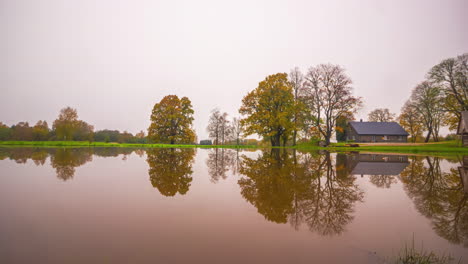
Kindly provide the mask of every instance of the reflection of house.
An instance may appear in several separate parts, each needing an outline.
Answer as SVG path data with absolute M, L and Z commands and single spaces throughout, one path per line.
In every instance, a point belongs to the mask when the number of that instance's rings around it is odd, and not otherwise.
M 351 154 L 347 156 L 347 163 L 350 174 L 357 175 L 399 175 L 409 164 L 407 156 L 399 155 L 392 155 L 370 154 Z
M 353 140 L 356 142 L 407 142 L 408 133 L 396 122 L 362 122 L 362 120 L 359 122 L 349 122 L 346 134 L 347 134 L 346 139 L 349 140 Z
M 464 156 L 463 159 L 463 166 L 458 167 L 458 168 L 462 182 L 463 186 L 465 192 L 468 193 L 468 156 Z
M 458 125 L 457 134 L 462 136 L 462 140 L 463 146 L 468 146 L 468 111 L 465 111 L 461 112 L 461 118 Z

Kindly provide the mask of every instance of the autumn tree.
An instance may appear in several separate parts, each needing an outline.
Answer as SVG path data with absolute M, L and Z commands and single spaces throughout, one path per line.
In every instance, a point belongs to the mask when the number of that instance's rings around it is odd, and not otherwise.
M 175 95 L 167 95 L 160 102 L 154 105 L 151 116 L 151 124 L 148 130 L 148 138 L 155 142 L 162 143 L 168 143 L 172 144 L 179 143 L 193 143 L 195 140 L 195 132 L 192 127 L 193 117 L 194 111 L 192 107 L 191 102 L 186 96 L 179 99 L 179 97 Z
M 12 140 L 29 141 L 33 140 L 33 128 L 29 126 L 29 122 L 19 122 L 19 123 L 11 127 L 11 138 Z
M 10 140 L 11 134 L 11 128 L 1 122 L 0 123 L 0 141 L 3 141 Z
M 468 52 L 455 58 L 446 59 L 436 65 L 429 71 L 428 76 L 429 81 L 436 83 L 440 88 L 443 95 L 443 110 L 449 113 L 449 125 L 451 129 L 455 129 L 461 117 L 461 111 L 465 111 L 468 110 Z
M 57 139 L 62 140 L 72 140 L 73 133 L 75 129 L 76 125 L 78 121 L 78 115 L 76 109 L 74 109 L 70 107 L 66 107 L 61 110 L 58 118 L 54 121 L 53 126 L 53 130 L 55 131 Z
M 211 111 L 211 114 L 207 128 L 207 132 L 209 133 L 209 137 L 212 139 L 214 144 L 217 145 L 224 144 L 226 139 L 228 139 L 230 135 L 231 131 L 230 123 L 228 119 L 227 118 L 228 114 L 226 112 L 222 113 L 221 113 L 219 109 L 216 108 Z
M 346 113 L 343 113 L 342 115 L 337 118 L 336 123 L 335 130 L 336 140 L 339 142 L 346 141 L 347 133 L 346 135 L 347 128 L 348 130 L 349 121 L 354 120 L 354 114 L 350 112 Z
M 178 193 L 182 195 L 186 194 L 189 190 L 192 180 L 191 176 L 193 172 L 192 167 L 194 161 L 195 149 L 187 148 L 181 148 L 177 149 L 173 148 L 155 148 L 147 150 L 147 162 L 149 166 L 149 173 L 151 184 L 158 189 L 161 194 L 165 196 L 174 196 Z
M 45 120 L 43 121 L 39 120 L 33 128 L 33 140 L 38 141 L 43 141 L 48 140 L 50 131 L 48 124 Z
M 399 123 L 411 136 L 411 140 L 414 144 L 418 137 L 422 136 L 423 132 L 422 116 L 418 111 L 414 103 L 409 99 L 402 108 L 401 113 L 397 119 Z
M 347 113 L 354 113 L 362 106 L 362 101 L 360 97 L 353 96 L 351 87 L 352 81 L 346 74 L 344 69 L 340 65 L 322 64 L 315 67 L 310 67 L 305 77 L 304 89 L 307 97 L 309 98 L 308 103 L 310 104 L 309 108 L 313 113 L 315 125 L 319 133 L 324 139 L 326 144 L 329 145 L 333 131 L 335 128 L 337 119 Z
M 245 128 L 244 133 L 247 135 L 257 134 L 269 140 L 272 146 L 280 146 L 282 141 L 284 146 L 287 140 L 292 134 L 294 125 L 293 121 L 294 113 L 294 100 L 293 89 L 286 73 L 278 73 L 273 75 L 268 76 L 264 81 L 260 82 L 257 88 L 250 92 L 243 98 L 241 107 L 238 112 L 245 117 L 241 121 L 241 125 Z
M 377 108 L 369 113 L 368 116 L 368 120 L 371 122 L 391 122 L 395 120 L 396 114 L 390 112 L 388 108 Z

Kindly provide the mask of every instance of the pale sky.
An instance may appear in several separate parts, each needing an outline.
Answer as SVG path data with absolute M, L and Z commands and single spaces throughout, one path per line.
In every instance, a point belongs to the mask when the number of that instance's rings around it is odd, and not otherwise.
M 408 98 L 413 87 L 423 80 L 427 71 L 441 60 L 468 52 L 468 1 L 431 0 L 365 1 L 271 1 L 240 0 L 236 1 L 202 0 L 192 1 L 118 0 L 0 0 L 0 121 L 11 125 L 23 120 L 34 124 L 41 118 L 52 124 L 60 109 L 66 106 L 77 108 L 80 119 L 94 125 L 96 130 L 107 128 L 135 133 L 148 128 L 151 109 L 166 95 L 173 94 L 190 97 L 195 111 L 194 125 L 199 139 L 207 138 L 206 128 L 211 110 L 216 107 L 233 117 L 237 116 L 242 98 L 268 75 L 288 71 L 296 66 L 303 70 L 321 63 L 341 64 L 353 81 L 355 94 L 364 98 L 364 107 L 356 117 L 367 119 L 367 113 L 375 108 L 387 108 L 397 113 Z

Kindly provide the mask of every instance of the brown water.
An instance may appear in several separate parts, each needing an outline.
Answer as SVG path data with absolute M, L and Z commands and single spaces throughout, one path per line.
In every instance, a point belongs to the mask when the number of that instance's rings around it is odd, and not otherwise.
M 468 262 L 468 179 L 464 176 L 468 169 L 468 162 L 463 163 L 463 157 L 447 158 L 388 155 L 342 154 L 273 150 L 251 152 L 230 150 L 184 149 L 169 149 L 139 150 L 118 148 L 88 149 L 0 148 L 0 263 L 383 263 L 413 241 L 417 247 L 462 258 L 461 264 Z

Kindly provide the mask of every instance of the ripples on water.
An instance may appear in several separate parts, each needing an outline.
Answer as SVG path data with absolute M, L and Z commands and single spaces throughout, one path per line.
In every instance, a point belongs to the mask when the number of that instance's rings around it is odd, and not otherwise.
M 385 263 L 384 259 L 395 254 L 414 237 L 417 245 L 423 242 L 426 249 L 468 259 L 468 157 L 441 158 L 437 157 L 348 153 L 342 154 L 273 149 L 258 151 L 239 151 L 228 149 L 168 149 L 83 148 L 0 148 L 0 221 L 0 259 L 9 262 L 94 262 L 124 263 L 141 262 L 177 263 L 182 262 L 225 262 L 329 263 Z

